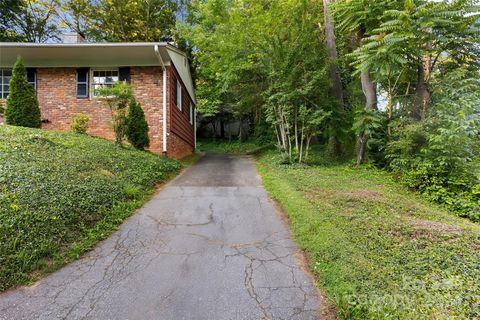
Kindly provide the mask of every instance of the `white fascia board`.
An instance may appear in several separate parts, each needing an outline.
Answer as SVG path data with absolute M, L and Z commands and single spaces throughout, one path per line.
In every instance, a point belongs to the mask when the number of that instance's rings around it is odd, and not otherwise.
M 173 50 L 168 46 L 168 52 L 173 65 L 174 65 L 192 100 L 195 105 L 197 104 L 195 94 L 192 76 L 191 75 L 190 67 L 187 56 L 182 52 L 177 50 Z
M 0 43 L 0 67 L 7 68 L 11 68 L 13 65 L 17 56 L 21 56 L 24 62 L 27 67 L 102 67 L 125 66 L 157 66 L 160 65 L 153 49 L 157 45 L 166 65 L 169 65 L 170 60 L 167 48 L 175 48 L 169 50 L 179 50 L 167 43 L 161 42 L 159 43 L 90 43 L 68 44 L 32 43 Z

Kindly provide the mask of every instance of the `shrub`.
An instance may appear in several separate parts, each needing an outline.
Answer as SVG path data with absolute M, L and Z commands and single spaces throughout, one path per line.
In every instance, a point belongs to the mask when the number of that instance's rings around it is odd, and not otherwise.
M 128 114 L 126 121 L 126 135 L 130 143 L 136 148 L 142 150 L 149 145 L 149 129 L 148 124 L 146 121 L 145 116 L 140 104 L 132 97 L 130 101 Z
M 113 129 L 115 133 L 115 143 L 120 146 L 125 135 L 126 129 L 126 117 L 127 109 L 129 102 L 132 98 L 133 94 L 131 86 L 125 83 L 119 82 L 114 84 L 111 88 L 101 88 L 99 91 L 99 98 L 103 99 L 104 104 L 110 109 L 112 121 Z
M 73 120 L 71 124 L 71 130 L 73 133 L 82 134 L 86 134 L 87 129 L 88 127 L 88 123 L 90 119 L 87 115 L 81 113 L 77 113 Z
M 18 57 L 13 68 L 12 77 L 9 84 L 9 94 L 7 100 L 7 105 L 5 113 L 6 123 L 17 126 L 40 128 L 41 126 L 41 122 L 40 111 L 38 101 L 34 91 L 34 88 L 28 83 L 26 70 L 20 57 Z
M 420 192 L 429 199 L 444 205 L 458 214 L 469 218 L 474 221 L 480 221 L 480 198 L 475 189 L 479 183 L 479 171 L 478 158 L 480 154 L 480 147 L 477 139 L 480 134 L 480 119 L 478 115 L 479 83 L 470 79 L 452 78 L 447 87 L 441 87 L 432 106 L 430 114 L 425 120 L 420 122 L 401 120 L 395 121 L 394 134 L 386 149 L 386 153 L 389 166 L 407 186 Z M 457 83 L 455 87 L 449 88 L 451 83 Z

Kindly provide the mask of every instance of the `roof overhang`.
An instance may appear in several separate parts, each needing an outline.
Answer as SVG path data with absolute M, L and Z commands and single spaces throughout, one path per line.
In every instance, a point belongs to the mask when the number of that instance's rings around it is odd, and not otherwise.
M 12 67 L 17 56 L 21 56 L 26 67 L 87 67 L 130 66 L 155 66 L 160 64 L 154 50 L 155 45 L 157 45 L 163 60 L 167 63 L 171 61 L 167 50 L 175 48 L 167 43 L 84 43 L 64 44 L 30 43 L 10 43 L 0 43 L 0 67 Z
M 186 59 L 186 55 L 180 50 L 166 42 L 100 43 L 62 43 L 58 44 L 54 43 L 14 43 L 4 42 L 0 44 L 0 68 L 12 68 L 18 55 L 21 56 L 25 66 L 37 68 L 58 67 L 91 67 L 154 66 L 170 65 L 172 61 L 180 56 Z M 190 77 L 190 70 L 182 76 L 183 83 L 185 83 L 193 101 L 195 102 L 195 96 L 191 79 L 183 79 L 183 77 Z M 188 62 L 185 66 L 189 69 Z M 181 66 L 176 65 L 177 69 Z

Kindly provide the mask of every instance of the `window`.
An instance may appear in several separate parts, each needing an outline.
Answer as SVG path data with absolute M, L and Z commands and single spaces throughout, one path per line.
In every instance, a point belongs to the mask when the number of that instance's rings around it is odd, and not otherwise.
M 36 69 L 32 68 L 28 68 L 26 69 L 27 73 L 27 81 L 31 84 L 34 89 L 34 90 L 36 94 L 37 89 L 37 85 L 36 80 L 37 80 L 36 73 Z
M 119 74 L 118 70 L 94 70 L 93 73 L 93 95 L 95 96 L 99 96 L 98 89 L 103 88 L 110 88 L 114 85 L 113 84 L 119 81 Z
M 89 96 L 88 93 L 88 86 L 89 78 L 88 76 L 89 72 L 88 68 L 80 68 L 82 69 L 77 69 L 76 80 L 76 94 L 77 98 L 86 98 Z
M 32 86 L 36 94 L 37 88 L 37 84 L 36 69 L 34 68 L 28 68 L 26 69 L 27 73 L 27 80 Z
M 11 78 L 12 74 L 12 70 L 10 69 L 0 69 L 0 99 L 6 99 L 8 95 L 9 89 L 9 82 Z
M 182 110 L 182 89 L 181 84 L 177 79 L 176 77 L 173 77 L 173 99 L 176 106 L 181 110 Z
M 193 126 L 194 112 L 193 105 L 191 102 L 189 105 L 189 118 L 190 124 L 192 124 Z
M 182 109 L 182 87 L 179 81 L 177 81 L 177 86 L 176 90 L 177 94 L 177 106 L 181 111 Z
M 177 80 L 174 76 L 173 78 L 173 100 L 175 105 L 179 104 L 178 103 L 177 98 Z
M 9 81 L 11 80 L 12 76 L 12 69 L 0 69 L 0 99 L 7 99 L 7 98 L 9 91 Z M 35 93 L 37 88 L 36 83 L 36 70 L 33 68 L 28 68 L 26 69 L 27 73 L 27 80 L 33 87 L 35 91 Z

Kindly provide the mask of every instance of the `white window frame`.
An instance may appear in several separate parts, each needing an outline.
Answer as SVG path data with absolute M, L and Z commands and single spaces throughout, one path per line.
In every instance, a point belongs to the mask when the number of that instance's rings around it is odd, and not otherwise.
M 189 106 L 189 120 L 191 125 L 193 125 L 193 105 L 190 101 Z
M 117 82 L 119 81 L 119 69 L 117 68 L 92 68 L 90 69 L 89 78 L 90 86 L 90 90 L 89 94 L 91 98 L 99 98 L 99 96 L 95 94 L 95 86 L 96 84 L 94 80 L 94 73 L 97 72 L 116 72 L 118 80 L 110 84 L 112 85 Z
M 0 68 L 0 99 L 7 99 L 8 95 L 9 91 L 10 93 L 10 87 L 6 95 L 4 97 L 5 92 L 3 91 L 4 85 L 5 84 L 9 85 L 9 83 L 4 83 L 4 74 L 3 76 L 4 71 L 10 71 L 10 78 L 11 80 L 13 70 L 8 68 Z
M 177 107 L 178 107 L 180 111 L 182 111 L 182 107 L 183 103 L 182 98 L 182 86 L 179 80 L 177 78 L 176 84 L 177 82 Z

